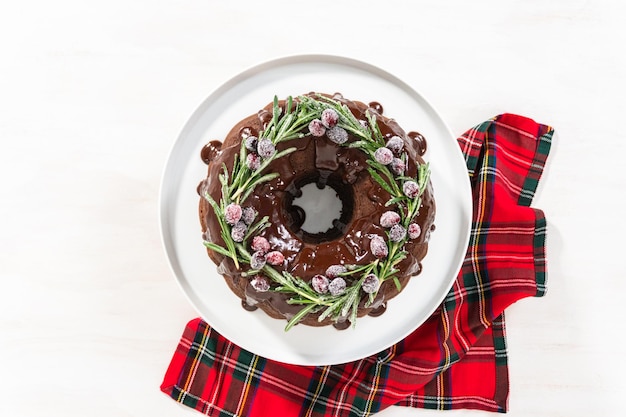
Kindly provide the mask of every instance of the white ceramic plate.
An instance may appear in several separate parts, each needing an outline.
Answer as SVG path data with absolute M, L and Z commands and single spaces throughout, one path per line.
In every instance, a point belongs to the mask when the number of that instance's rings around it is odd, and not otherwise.
M 187 123 L 173 147 L 165 168 L 160 197 L 160 218 L 162 237 L 170 265 L 183 291 L 202 317 L 221 334 L 244 349 L 273 360 L 299 365 L 322 365 L 342 363 L 359 359 L 381 351 L 399 341 L 423 323 L 442 301 L 452 285 L 466 252 L 471 222 L 471 192 L 465 164 L 455 138 L 437 113 L 422 96 L 398 78 L 370 64 L 341 57 L 321 55 L 306 55 L 277 59 L 254 67 L 236 76 L 213 92 L 198 108 Z M 260 310 L 249 312 L 243 309 L 239 299 L 230 291 L 205 252 L 197 213 L 198 205 L 197 185 L 205 177 L 207 168 L 200 158 L 202 146 L 211 140 L 223 138 L 235 123 L 266 105 L 277 95 L 280 99 L 310 92 L 341 92 L 345 97 L 365 102 L 377 101 L 383 105 L 385 114 L 396 119 L 406 131 L 417 130 L 427 138 L 428 148 L 425 159 L 431 162 L 432 178 L 437 206 L 436 231 L 432 234 L 428 255 L 423 261 L 423 272 L 411 280 L 403 292 L 388 303 L 387 311 L 380 318 L 365 317 L 358 320 L 356 328 L 339 331 L 332 327 L 316 328 L 300 325 L 284 333 L 285 321 L 270 318 Z

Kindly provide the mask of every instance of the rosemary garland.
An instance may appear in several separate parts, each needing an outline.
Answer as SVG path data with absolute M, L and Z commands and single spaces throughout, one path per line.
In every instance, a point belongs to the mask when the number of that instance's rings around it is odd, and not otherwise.
M 282 110 L 277 97 L 273 99 L 272 119 L 253 141 L 243 140 L 230 172 L 224 163 L 219 179 L 221 186 L 221 198 L 218 203 L 205 191 L 203 196 L 213 208 L 221 229 L 221 236 L 225 246 L 221 246 L 209 241 L 203 241 L 206 247 L 231 259 L 239 270 L 244 263 L 250 267 L 242 275 L 253 278 L 261 276 L 269 278 L 273 285 L 262 279 L 256 288 L 260 291 L 274 291 L 289 294 L 288 303 L 303 306 L 301 310 L 288 321 L 285 332 L 311 313 L 319 313 L 319 322 L 329 318 L 336 322 L 347 319 L 355 326 L 359 303 L 367 295 L 366 306 L 372 305 L 381 283 L 392 279 L 400 291 L 397 266 L 408 254 L 403 248 L 408 239 L 416 238 L 420 228 L 412 222 L 418 214 L 430 175 L 429 164 L 420 164 L 416 178 L 403 176 L 406 163 L 406 152 L 391 160 L 393 145 L 381 133 L 374 113 L 366 112 L 367 122 L 359 121 L 344 104 L 323 95 L 307 96 L 288 97 Z M 268 247 L 263 248 L 264 259 L 248 250 L 251 240 L 258 245 L 254 238 L 269 226 L 268 215 L 255 222 L 256 214 L 240 207 L 259 185 L 278 177 L 278 173 L 265 170 L 271 163 L 296 151 L 294 146 L 277 153 L 276 147 L 279 143 L 298 139 L 310 134 L 320 137 L 320 132 L 341 146 L 359 149 L 367 155 L 368 173 L 391 196 L 385 206 L 397 206 L 388 216 L 389 229 L 384 236 L 372 238 L 371 249 L 378 258 L 366 265 L 343 265 L 336 275 L 341 285 L 328 291 L 328 282 L 323 283 L 322 288 L 284 271 L 278 271 L 274 266 L 282 264 L 282 255 L 275 252 L 267 253 Z M 357 139 L 347 142 L 348 133 Z

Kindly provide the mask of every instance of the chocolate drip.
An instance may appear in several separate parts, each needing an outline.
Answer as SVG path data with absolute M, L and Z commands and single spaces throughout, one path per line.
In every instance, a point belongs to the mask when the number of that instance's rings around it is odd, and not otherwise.
M 386 303 L 382 303 L 382 304 L 372 310 L 367 314 L 372 317 L 377 317 L 381 315 L 385 312 L 387 308 Z
M 421 157 L 422 156 L 426 153 L 427 149 L 427 142 L 423 135 L 422 135 L 418 132 L 412 131 L 407 134 L 408 137 L 416 142 L 416 148 L 418 149 L 418 153 Z
M 211 162 L 218 157 L 221 151 L 222 142 L 214 140 L 204 146 L 201 151 L 201 158 L 204 163 L 208 165 Z
M 384 110 L 382 105 L 379 103 L 375 101 L 373 101 L 368 104 L 368 105 L 370 108 L 380 115 L 382 115 Z

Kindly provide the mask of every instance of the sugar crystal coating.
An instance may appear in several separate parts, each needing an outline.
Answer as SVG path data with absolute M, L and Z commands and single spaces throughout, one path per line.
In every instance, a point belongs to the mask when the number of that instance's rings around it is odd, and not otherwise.
M 232 227 L 231 232 L 231 236 L 234 242 L 242 242 L 244 239 L 245 235 L 247 231 L 247 227 L 245 223 L 242 221 L 240 221 Z
M 393 153 L 397 155 L 400 153 L 404 146 L 404 141 L 398 136 L 392 136 L 387 142 L 386 147 L 390 149 Z
M 385 228 L 390 228 L 395 225 L 399 223 L 401 219 L 400 215 L 394 211 L 389 210 L 383 213 L 380 218 L 380 225 Z
M 251 248 L 255 251 L 259 251 L 263 253 L 264 254 L 268 252 L 270 248 L 270 245 L 268 241 L 265 237 L 259 236 L 255 236 L 252 241 Z
M 348 138 L 348 134 L 346 130 L 338 126 L 336 126 L 326 131 L 326 136 L 333 142 L 337 144 L 342 144 L 346 142 Z
M 246 207 L 242 209 L 242 218 L 241 218 L 246 225 L 251 225 L 254 221 L 257 215 L 257 211 L 252 207 Z
M 415 223 L 411 223 L 408 228 L 408 234 L 410 239 L 417 239 L 421 234 L 421 228 L 419 224 Z
M 380 287 L 380 281 L 378 277 L 374 274 L 368 274 L 364 279 L 361 286 L 363 291 L 366 293 L 371 294 L 377 292 Z
M 246 165 L 250 170 L 255 171 L 260 167 L 261 163 L 261 159 L 259 155 L 255 153 L 249 153 L 246 158 Z
M 318 274 L 314 276 L 311 280 L 311 285 L 314 290 L 318 293 L 320 294 L 324 294 L 328 292 L 329 290 L 329 280 L 326 276 Z
M 268 279 L 264 276 L 257 275 L 253 277 L 253 278 L 250 282 L 251 285 L 256 291 L 261 292 L 267 292 L 270 288 L 270 284 Z
M 324 125 L 324 126 L 328 128 L 332 128 L 335 127 L 339 119 L 339 115 L 337 113 L 334 109 L 327 108 L 322 112 L 321 117 L 321 121 Z
M 393 160 L 393 154 L 391 150 L 385 147 L 380 147 L 375 151 L 374 156 L 375 160 L 381 164 L 386 165 L 390 164 Z
M 410 181 L 406 181 L 403 185 L 403 191 L 406 196 L 410 198 L 414 198 L 418 196 L 419 194 L 419 187 L 417 183 L 413 181 L 409 180 Z
M 390 229 L 389 233 L 389 237 L 391 241 L 396 242 L 400 242 L 406 237 L 407 231 L 404 227 L 398 224 L 396 224 Z
M 310 132 L 312 136 L 319 137 L 323 136 L 326 132 L 326 128 L 322 122 L 322 121 L 318 119 L 315 119 L 310 122 L 308 127 Z
M 347 268 L 345 266 L 336 264 L 338 265 L 333 265 L 329 266 L 326 270 L 325 273 L 327 277 L 332 279 L 337 277 L 341 274 L 347 272 Z
M 240 205 L 233 203 L 229 203 L 231 204 L 227 205 L 224 211 L 224 216 L 227 223 L 231 225 L 235 225 L 241 219 L 242 215 L 242 209 Z
M 335 278 L 329 283 L 328 288 L 331 295 L 336 296 L 341 294 L 345 292 L 346 286 L 346 282 L 342 277 L 338 277 L 336 278 Z
M 264 138 L 259 141 L 257 145 L 257 151 L 259 155 L 263 158 L 269 158 L 275 154 L 276 150 L 274 144 L 268 139 Z
M 394 157 L 390 165 L 391 171 L 397 175 L 404 175 L 406 169 L 406 165 L 404 161 L 402 159 Z
M 370 250 L 373 255 L 378 258 L 385 258 L 388 254 L 388 249 L 387 245 L 385 241 L 381 236 L 376 235 L 371 238 L 370 243 Z
M 265 254 L 266 253 L 259 251 L 257 251 L 252 254 L 250 261 L 250 267 L 254 270 L 258 270 L 264 267 L 266 263 Z
M 281 252 L 277 251 L 271 251 L 266 254 L 265 257 L 267 263 L 274 266 L 281 265 L 284 261 L 284 256 Z
M 250 151 L 256 152 L 257 149 L 258 139 L 256 136 L 248 136 L 245 140 L 245 147 Z

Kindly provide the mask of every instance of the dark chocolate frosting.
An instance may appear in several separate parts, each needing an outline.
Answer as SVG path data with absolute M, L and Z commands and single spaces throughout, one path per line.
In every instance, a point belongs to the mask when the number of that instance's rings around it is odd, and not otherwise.
M 252 206 L 260 216 L 269 216 L 271 226 L 259 233 L 269 241 L 272 250 L 280 251 L 285 259 L 282 266 L 275 266 L 278 271 L 285 270 L 308 281 L 316 274 L 324 274 L 329 266 L 339 264 L 349 265 L 366 264 L 376 259 L 370 252 L 370 238 L 374 235 L 385 236 L 385 229 L 378 223 L 382 213 L 395 207 L 384 207 L 390 196 L 368 173 L 365 153 L 358 149 L 337 145 L 325 137 L 312 137 L 305 128 L 306 137 L 277 144 L 277 151 L 296 146 L 297 151 L 274 161 L 266 168 L 267 172 L 279 172 L 278 177 L 257 187 L 241 206 Z M 256 114 L 247 117 L 235 125 L 222 142 L 212 141 L 205 146 L 201 155 L 203 161 L 208 164 L 208 176 L 198 185 L 198 190 L 206 190 L 216 202 L 221 199 L 221 185 L 218 178 L 224 164 L 230 169 L 239 153 L 242 140 L 251 135 L 258 136 L 271 119 L 271 103 Z M 241 265 L 239 271 L 231 259 L 207 248 L 209 257 L 218 265 L 218 271 L 232 290 L 249 310 L 260 308 L 272 317 L 291 319 L 303 306 L 288 304 L 289 294 L 271 291 L 257 292 L 242 274 L 249 266 Z M 325 233 L 310 234 L 300 228 L 304 219 L 302 210 L 292 204 L 294 197 L 299 196 L 301 187 L 314 181 L 319 187 L 330 186 L 335 189 L 343 204 L 342 216 L 333 222 L 334 227 Z M 424 163 L 422 156 L 426 150 L 426 141 L 422 135 L 416 132 L 405 133 L 395 120 L 383 116 L 381 103 L 372 102 L 368 105 L 361 102 L 348 100 L 338 93 L 331 97 L 346 105 L 358 120 L 366 120 L 366 110 L 375 114 L 379 128 L 386 138 L 397 136 L 403 139 L 408 161 L 405 175 L 413 177 L 417 176 L 417 166 Z M 407 241 L 405 248 L 409 255 L 397 266 L 400 271 L 397 275 L 403 288 L 410 278 L 420 273 L 422 260 L 427 253 L 429 233 L 434 230 L 435 204 L 432 187 L 429 183 L 422 197 L 422 205 L 414 222 L 420 225 L 423 232 L 417 239 Z M 199 207 L 200 221 L 204 239 L 224 247 L 220 226 L 213 210 L 205 199 L 201 197 Z M 393 281 L 383 282 L 373 303 L 365 308 L 365 296 L 361 303 L 358 316 L 383 314 L 387 301 L 400 293 Z M 317 313 L 308 315 L 301 323 L 316 326 L 332 324 L 329 318 L 318 323 Z M 337 328 L 345 328 L 347 323 L 335 323 Z M 350 134 L 348 143 L 356 139 Z

